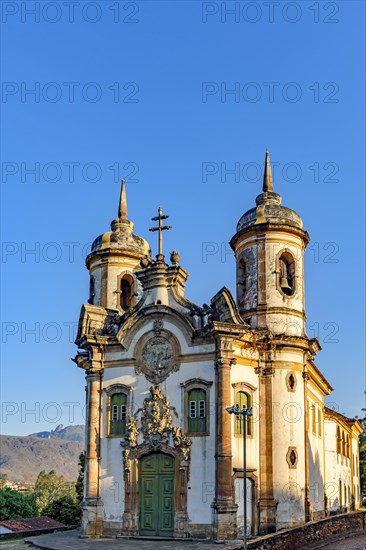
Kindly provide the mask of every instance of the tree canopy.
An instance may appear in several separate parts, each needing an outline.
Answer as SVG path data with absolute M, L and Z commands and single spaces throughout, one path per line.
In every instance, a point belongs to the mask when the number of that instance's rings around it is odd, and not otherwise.
M 0 490 L 0 520 L 19 519 L 39 516 L 39 509 L 37 503 L 36 494 L 25 494 L 16 490 L 7 487 Z

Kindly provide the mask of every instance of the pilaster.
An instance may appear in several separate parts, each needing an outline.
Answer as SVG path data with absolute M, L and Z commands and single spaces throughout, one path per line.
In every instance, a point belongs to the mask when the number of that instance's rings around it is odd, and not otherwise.
M 81 536 L 85 537 L 102 535 L 103 527 L 103 504 L 100 497 L 100 438 L 101 416 L 101 391 L 102 371 L 101 367 L 102 363 L 101 352 L 93 350 L 93 358 L 90 362 L 91 366 L 87 371 L 86 377 L 87 387 L 87 403 L 86 436 L 85 471 L 84 498 L 81 505 L 82 511 L 82 519 Z
M 312 505 L 310 495 L 310 482 L 309 459 L 309 411 L 308 406 L 307 387 L 310 376 L 307 371 L 306 365 L 304 364 L 303 374 L 304 390 L 304 437 L 305 463 L 305 493 L 304 497 L 305 501 L 305 522 L 308 522 L 312 520 Z
M 273 372 L 273 362 L 267 358 L 260 362 L 260 367 L 258 368 L 260 409 L 259 424 L 260 467 L 259 484 L 260 495 L 258 507 L 259 507 L 259 535 L 264 535 L 276 531 L 276 502 L 274 498 L 273 481 Z
M 227 413 L 226 408 L 232 405 L 231 400 L 231 366 L 235 361 L 226 354 L 220 353 L 216 362 L 216 386 L 217 390 L 216 433 L 216 470 L 215 499 L 213 503 L 213 535 L 215 540 L 235 539 L 237 535 L 237 527 L 236 518 L 237 506 L 235 503 L 233 483 L 231 432 L 231 416 Z

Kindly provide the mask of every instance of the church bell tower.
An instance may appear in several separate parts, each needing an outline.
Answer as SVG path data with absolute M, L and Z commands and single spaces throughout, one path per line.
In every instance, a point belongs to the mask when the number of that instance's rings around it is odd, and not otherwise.
M 116 310 L 121 314 L 135 305 L 138 295 L 143 291 L 134 273 L 141 269 L 140 261 L 142 257 L 150 257 L 150 247 L 147 241 L 133 233 L 134 225 L 127 217 L 127 205 L 125 184 L 122 179 L 118 212 L 118 217 L 111 222 L 111 231 L 106 232 L 96 238 L 92 244 L 91 251 L 86 260 L 86 265 L 90 273 L 90 280 L 89 303 L 93 305 Z
M 304 272 L 304 252 L 309 239 L 308 233 L 303 230 L 302 220 L 296 212 L 282 205 L 282 197 L 273 191 L 272 174 L 269 153 L 266 151 L 263 184 L 263 191 L 256 199 L 256 207 L 249 210 L 241 217 L 237 225 L 236 232 L 230 242 L 236 257 L 236 294 L 238 307 L 243 319 L 256 329 L 267 329 L 274 333 L 305 337 Z

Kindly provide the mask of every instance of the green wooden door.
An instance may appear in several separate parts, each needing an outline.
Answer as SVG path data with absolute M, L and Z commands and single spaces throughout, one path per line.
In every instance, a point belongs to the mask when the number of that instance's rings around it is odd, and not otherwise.
M 151 535 L 160 536 L 168 536 L 172 535 L 174 528 L 174 475 L 175 465 L 174 458 L 168 455 L 161 453 L 153 453 L 143 457 L 140 461 L 140 534 L 147 536 Z

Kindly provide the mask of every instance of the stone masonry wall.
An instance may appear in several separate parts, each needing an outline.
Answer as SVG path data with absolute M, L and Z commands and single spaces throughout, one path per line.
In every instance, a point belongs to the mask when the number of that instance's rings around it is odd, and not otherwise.
M 306 548 L 312 543 L 323 540 L 346 531 L 359 532 L 365 531 L 366 536 L 366 511 L 358 511 L 326 518 L 317 522 L 311 522 L 299 527 L 283 530 L 274 534 L 268 535 L 252 541 L 248 541 L 248 549 L 271 550 L 289 550 Z M 229 545 L 227 550 L 239 550 L 243 547 L 242 542 Z

